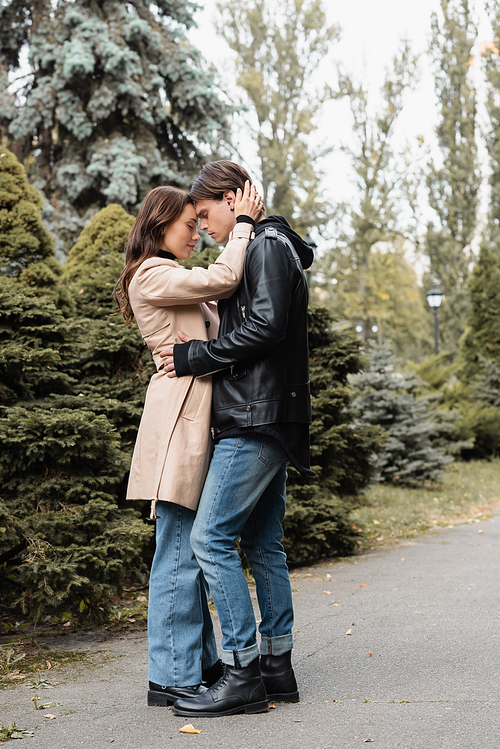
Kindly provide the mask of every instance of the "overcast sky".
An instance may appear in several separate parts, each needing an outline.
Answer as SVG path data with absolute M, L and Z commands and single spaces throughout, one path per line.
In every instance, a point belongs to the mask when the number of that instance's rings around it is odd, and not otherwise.
M 331 57 L 341 61 L 344 68 L 358 79 L 366 82 L 375 95 L 383 80 L 385 68 L 396 52 L 401 39 L 408 38 L 411 42 L 415 52 L 424 53 L 429 41 L 431 14 L 441 6 L 438 0 L 326 0 L 325 5 L 331 22 L 339 24 L 342 30 L 341 41 L 333 46 Z M 431 148 L 436 120 L 436 101 L 434 96 L 432 75 L 426 60 L 422 55 L 420 81 L 415 92 L 410 95 L 398 126 L 397 136 L 400 143 L 414 140 L 417 135 L 422 135 Z M 226 91 L 231 87 L 231 52 L 223 40 L 215 34 L 213 23 L 215 15 L 215 0 L 200 3 L 204 9 L 197 14 L 198 28 L 190 33 L 190 38 L 208 60 L 216 64 L 223 76 L 223 86 Z M 326 105 L 320 122 L 319 139 L 321 143 L 336 146 L 349 142 L 350 125 L 347 105 L 335 102 Z M 334 201 L 349 199 L 352 189 L 352 182 L 347 159 L 336 151 L 326 164 L 325 194 Z M 478 0 L 474 5 L 479 22 L 478 41 L 492 38 L 482 0 Z M 249 140 L 244 138 L 239 143 L 247 166 L 251 169 L 257 167 L 255 151 Z M 323 73 L 328 76 L 329 67 Z

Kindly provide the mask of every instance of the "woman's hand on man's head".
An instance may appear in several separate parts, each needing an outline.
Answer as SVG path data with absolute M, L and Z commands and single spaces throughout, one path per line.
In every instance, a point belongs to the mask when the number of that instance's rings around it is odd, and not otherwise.
M 264 206 L 260 195 L 257 191 L 255 185 L 250 185 L 250 181 L 246 180 L 243 192 L 238 187 L 235 200 L 235 216 L 245 215 L 256 221 L 260 218 L 264 210 Z

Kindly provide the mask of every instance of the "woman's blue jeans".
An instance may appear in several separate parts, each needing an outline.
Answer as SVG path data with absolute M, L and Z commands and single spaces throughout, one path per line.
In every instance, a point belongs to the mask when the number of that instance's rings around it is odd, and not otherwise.
M 156 549 L 150 574 L 148 620 L 149 662 L 148 679 L 153 682 L 165 686 L 193 686 L 201 683 L 202 668 L 208 668 L 217 661 L 218 656 L 211 617 L 208 607 L 208 588 L 190 544 L 190 536 L 196 512 L 170 502 L 158 502 L 157 507 L 158 518 L 156 522 Z
M 231 666 L 246 667 L 260 654 L 282 655 L 293 647 L 292 633 L 293 619 L 292 596 L 286 557 L 281 541 L 283 534 L 281 523 L 284 515 L 286 502 L 286 458 L 278 442 L 271 437 L 264 435 L 223 439 L 216 445 L 191 535 L 191 544 L 207 581 L 218 612 L 223 636 L 222 645 L 222 661 Z M 241 536 L 240 544 L 252 568 L 261 616 L 259 630 L 261 637 L 261 648 L 257 646 L 255 617 L 247 583 L 238 553 L 234 548 L 235 540 Z

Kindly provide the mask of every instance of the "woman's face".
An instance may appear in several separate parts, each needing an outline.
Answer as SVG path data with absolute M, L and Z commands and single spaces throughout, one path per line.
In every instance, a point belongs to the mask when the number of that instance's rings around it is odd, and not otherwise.
M 200 238 L 197 229 L 198 219 L 194 207 L 189 203 L 178 218 L 166 228 L 162 236 L 161 249 L 174 254 L 177 259 L 182 260 L 188 259 L 195 246 L 195 244 Z

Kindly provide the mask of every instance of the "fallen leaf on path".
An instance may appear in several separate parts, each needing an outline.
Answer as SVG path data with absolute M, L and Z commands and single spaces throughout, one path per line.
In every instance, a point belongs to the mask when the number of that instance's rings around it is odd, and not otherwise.
M 293 722 L 302 722 L 302 720 L 300 719 L 293 719 Z
M 405 561 L 405 557 L 403 557 L 402 556 L 401 561 Z
M 47 668 L 48 670 L 52 668 L 51 664 L 47 659 L 46 662 Z
M 366 657 L 372 657 L 372 653 L 371 652 L 367 654 Z
M 180 732 L 195 734 L 202 734 L 201 730 L 195 729 L 193 725 L 191 724 L 187 724 L 181 728 L 178 729 L 179 733 Z
M 72 621 L 69 621 L 65 623 L 64 622 L 63 627 L 65 627 L 66 628 L 71 626 L 72 625 Z
M 327 572 L 326 577 L 327 579 L 331 579 L 333 577 L 328 573 Z
M 369 738 L 365 740 L 364 739 L 364 743 L 369 743 L 374 742 L 374 739 Z
M 128 617 L 127 622 L 131 623 L 135 623 L 136 621 L 137 620 L 133 618 L 129 618 Z
M 352 630 L 350 629 L 344 634 L 348 635 L 352 635 Z
M 45 718 L 50 719 L 56 719 L 56 716 L 52 714 L 47 714 L 46 713 Z
M 334 602 L 330 605 L 335 606 L 342 606 L 342 604 L 341 603 L 337 601 L 338 602 Z
M 378 537 L 375 539 L 380 542 L 384 540 L 384 537 L 382 536 Z
M 483 530 L 479 530 L 478 533 L 482 534 L 485 532 Z
M 332 591 L 324 590 L 323 593 L 327 595 L 332 595 Z
M 274 703 L 269 703 L 269 709 L 276 709 L 276 704 Z
M 367 584 L 360 584 L 359 587 L 363 588 L 368 587 Z

